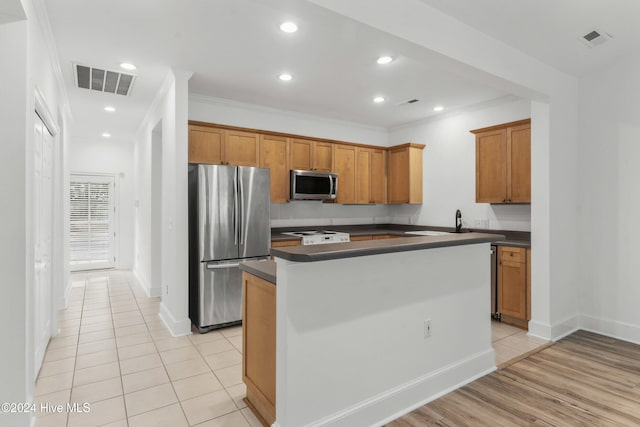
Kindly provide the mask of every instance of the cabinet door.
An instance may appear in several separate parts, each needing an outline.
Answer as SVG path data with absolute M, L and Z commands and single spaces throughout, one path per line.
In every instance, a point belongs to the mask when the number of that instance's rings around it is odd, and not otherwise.
M 482 133 L 476 135 L 476 203 L 507 203 L 506 185 L 507 176 L 506 159 L 506 129 L 499 130 Z
M 290 177 L 288 163 L 288 138 L 275 136 L 260 135 L 260 167 L 270 169 L 270 195 L 272 203 L 284 203 L 288 202 L 289 196 L 289 183 Z
M 507 201 L 513 203 L 531 203 L 531 148 L 530 125 L 526 125 L 518 126 L 507 129 Z
M 292 139 L 290 143 L 290 168 L 296 170 L 311 170 L 313 167 L 313 142 L 308 140 Z
M 410 184 L 409 175 L 409 151 L 407 147 L 403 149 L 389 151 L 389 190 L 388 199 L 390 204 L 399 203 L 408 203 L 409 201 Z
M 356 182 L 357 186 L 357 198 L 356 203 L 361 204 L 368 204 L 372 202 L 371 191 L 371 150 L 369 149 L 357 147 L 357 178 Z
M 378 204 L 382 204 L 386 203 L 386 184 L 385 151 L 381 150 L 371 149 L 370 174 L 371 202 Z
M 320 142 L 314 142 L 313 166 L 313 170 L 327 172 L 333 172 L 334 163 L 333 162 L 333 145 L 335 144 Z
M 526 319 L 526 265 L 525 263 L 500 260 L 498 268 L 498 311 L 502 314 L 520 319 Z
M 334 144 L 335 171 L 338 175 L 338 184 L 337 203 L 356 203 L 356 148 L 352 146 Z
M 240 166 L 248 166 L 259 167 L 259 135 L 255 133 L 227 130 L 225 134 L 224 156 L 225 164 Z
M 212 164 L 222 164 L 223 154 L 223 131 L 219 129 L 202 126 L 189 126 L 188 157 L 189 163 Z

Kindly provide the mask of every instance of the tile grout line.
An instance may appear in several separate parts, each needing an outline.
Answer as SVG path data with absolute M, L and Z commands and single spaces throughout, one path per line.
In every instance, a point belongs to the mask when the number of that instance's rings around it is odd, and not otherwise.
M 119 349 L 115 329 L 115 321 L 113 317 L 113 312 L 111 312 L 111 321 L 114 333 L 114 341 L 116 349 L 116 359 L 117 359 L 120 383 L 122 390 L 122 401 L 124 409 L 125 415 L 125 422 L 127 426 L 129 426 L 127 406 L 126 404 L 124 388 L 122 377 L 123 377 L 121 368 L 120 364 Z M 107 277 L 107 295 L 109 306 L 110 311 L 112 310 L 111 295 L 111 278 L 110 273 Z

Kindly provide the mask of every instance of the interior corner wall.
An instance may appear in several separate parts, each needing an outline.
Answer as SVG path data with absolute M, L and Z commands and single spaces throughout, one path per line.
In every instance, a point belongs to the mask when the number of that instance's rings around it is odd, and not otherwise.
M 116 184 L 116 269 L 132 269 L 134 256 L 134 178 L 133 174 L 134 162 L 134 154 L 133 143 L 129 141 L 124 141 L 97 139 L 72 138 L 69 151 L 69 173 L 105 174 L 114 175 Z
M 26 102 L 28 90 L 27 77 L 27 24 L 25 20 L 11 23 L 0 24 L 0 55 L 3 59 L 0 63 L 0 94 L 0 116 L 2 123 L 0 127 L 0 183 L 0 191 L 2 203 L 2 220 L 0 224 L 0 271 L 3 271 L 0 304 L 0 320 L 4 326 L 0 335 L 3 343 L 2 360 L 0 367 L 0 402 L 26 402 L 31 396 L 28 388 L 27 329 L 31 324 L 24 314 L 28 303 L 26 290 L 27 278 L 27 201 L 26 140 L 28 107 Z M 27 426 L 29 422 L 28 414 L 11 414 L 1 413 L 2 423 L 20 426 Z
M 423 152 L 423 205 L 391 205 L 390 216 L 394 223 L 444 226 L 453 227 L 456 209 L 460 209 L 463 215 L 463 226 L 469 228 L 483 228 L 525 231 L 531 231 L 531 205 L 494 205 L 475 202 L 475 179 L 476 163 L 475 136 L 468 131 L 512 121 L 529 118 L 531 114 L 530 100 L 513 99 L 505 103 L 458 113 L 452 113 L 443 117 L 395 128 L 390 131 L 390 146 L 410 141 L 425 145 Z
M 142 125 L 136 138 L 135 149 L 135 253 L 134 271 L 148 293 L 161 295 L 160 316 L 174 336 L 190 334 L 190 321 L 188 317 L 188 248 L 187 225 L 187 160 L 188 80 L 191 74 L 173 70 L 167 77 Z M 152 209 L 152 144 L 152 133 L 155 127 L 162 120 L 162 261 L 159 266 L 152 263 L 151 238 L 151 216 L 156 214 Z M 161 268 L 161 283 L 151 283 L 151 268 Z
M 637 224 L 640 213 L 640 169 L 637 164 L 640 157 L 640 100 L 637 95 L 640 91 L 640 55 L 632 54 L 582 78 L 580 82 L 580 154 L 579 158 L 581 186 L 579 196 L 580 209 L 579 220 L 580 230 L 578 250 L 580 278 L 579 297 L 582 327 L 601 333 L 640 343 L 640 311 L 638 307 L 640 296 L 637 275 L 637 261 L 640 256 L 639 242 L 640 234 Z

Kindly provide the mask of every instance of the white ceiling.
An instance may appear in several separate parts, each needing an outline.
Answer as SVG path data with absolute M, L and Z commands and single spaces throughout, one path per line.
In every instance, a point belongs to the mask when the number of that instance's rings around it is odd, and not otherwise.
M 576 76 L 580 76 L 599 67 L 604 66 L 624 54 L 638 49 L 640 42 L 640 0 L 537 0 L 533 1 L 515 0 L 420 0 L 435 8 L 560 70 Z M 578 38 L 596 29 L 612 34 L 613 39 L 595 48 L 586 47 Z
M 84 0 L 57 0 L 46 4 L 66 83 L 74 119 L 71 135 L 78 138 L 97 138 L 103 130 L 111 132 L 114 139 L 131 140 L 170 67 L 193 71 L 189 92 L 376 126 L 388 127 L 434 115 L 433 106 L 441 104 L 449 111 L 505 96 L 505 92 L 487 86 L 455 73 L 436 62 L 417 59 L 413 45 L 304 1 L 296 0 L 223 0 L 216 1 L 154 0 L 91 2 Z M 137 65 L 137 78 L 130 97 L 100 93 L 74 87 L 72 62 L 115 70 L 123 60 Z M 298 22 L 299 32 L 286 35 L 278 29 L 280 23 L 289 19 Z M 378 66 L 374 60 L 384 53 L 398 58 L 388 66 Z M 278 80 L 277 75 L 284 71 L 292 73 L 295 79 L 287 84 Z M 371 102 L 375 95 L 385 96 L 388 100 L 382 105 Z M 105 105 L 114 105 L 119 111 L 109 114 L 102 110 Z M 421 101 L 411 105 L 397 105 L 412 97 Z
M 24 11 L 20 2 L 20 0 L 2 0 L 0 3 L 0 25 L 6 23 L 12 22 L 25 19 Z

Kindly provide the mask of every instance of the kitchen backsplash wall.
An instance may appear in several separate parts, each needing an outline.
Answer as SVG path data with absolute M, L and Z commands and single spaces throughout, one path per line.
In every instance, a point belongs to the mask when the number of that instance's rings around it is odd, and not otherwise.
M 499 229 L 521 231 L 531 231 L 531 205 L 493 205 L 475 202 L 475 137 L 470 130 L 486 127 L 530 117 L 530 101 L 514 98 L 505 98 L 464 111 L 441 116 L 436 119 L 427 120 L 390 129 L 390 146 L 410 141 L 426 145 L 423 154 L 423 202 L 421 206 L 400 205 L 390 207 L 390 214 L 393 223 L 443 226 L 454 227 L 456 208 L 462 211 L 464 227 L 471 228 Z
M 317 201 L 296 201 L 285 204 L 271 204 L 271 227 L 321 226 L 359 224 L 365 224 L 388 223 L 390 219 L 389 213 L 390 207 L 385 205 L 367 205 L 363 206 L 351 205 L 344 205 L 324 203 Z

